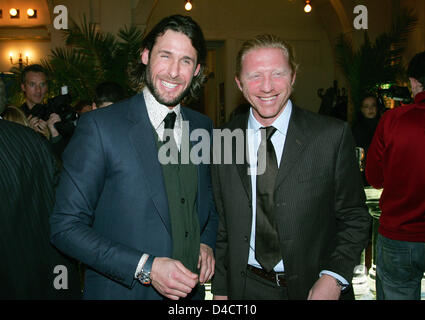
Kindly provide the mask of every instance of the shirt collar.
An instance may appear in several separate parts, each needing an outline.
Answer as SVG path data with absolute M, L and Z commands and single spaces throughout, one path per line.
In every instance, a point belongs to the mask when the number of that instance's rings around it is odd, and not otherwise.
M 162 123 L 164 119 L 168 113 L 174 111 L 179 119 L 180 113 L 180 108 L 181 110 L 180 103 L 171 110 L 166 106 L 158 102 L 147 87 L 143 87 L 143 93 L 146 104 L 148 115 L 151 123 L 156 131 Z
M 287 103 L 283 111 L 279 116 L 271 125 L 275 127 L 281 134 L 286 135 L 287 133 L 288 128 L 289 124 L 289 120 L 292 112 L 292 104 L 291 100 L 288 99 Z M 253 114 L 252 107 L 250 109 L 248 123 L 248 129 L 253 129 L 256 133 L 261 127 L 265 127 L 257 121 Z

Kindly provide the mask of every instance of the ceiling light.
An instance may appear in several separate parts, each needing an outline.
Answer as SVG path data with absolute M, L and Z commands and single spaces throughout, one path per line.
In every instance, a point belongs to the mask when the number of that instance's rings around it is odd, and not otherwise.
M 10 17 L 13 18 L 19 18 L 19 9 L 13 8 L 12 7 L 9 11 Z
M 310 3 L 310 0 L 306 0 L 305 3 L 304 11 L 307 13 L 310 13 L 312 11 L 312 7 Z
M 185 9 L 186 11 L 190 11 L 192 9 L 192 5 L 190 1 L 191 0 L 187 0 L 187 1 L 185 5 Z
M 27 11 L 28 18 L 36 18 L 37 16 L 37 10 L 31 8 L 30 7 Z

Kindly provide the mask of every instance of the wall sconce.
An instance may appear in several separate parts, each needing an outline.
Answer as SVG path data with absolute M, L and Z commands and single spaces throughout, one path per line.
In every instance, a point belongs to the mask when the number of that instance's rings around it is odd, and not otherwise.
M 310 3 L 310 0 L 306 0 L 305 3 L 304 11 L 307 13 L 310 13 L 312 11 L 312 7 Z
M 27 15 L 29 19 L 37 18 L 37 10 L 35 9 L 29 8 L 27 11 Z
M 185 10 L 187 11 L 191 11 L 192 7 L 193 7 L 190 1 L 191 0 L 187 0 L 186 4 L 185 5 Z
M 15 19 L 19 18 L 20 14 L 19 9 L 13 8 L 12 7 L 9 11 L 10 17 L 11 19 Z
M 22 56 L 22 53 L 19 53 L 19 58 L 17 63 L 18 63 L 21 68 L 24 63 Z M 25 53 L 25 64 L 28 65 L 29 63 L 29 54 L 27 53 Z M 14 64 L 13 59 L 13 55 L 12 51 L 9 55 L 9 59 L 11 64 L 13 65 Z

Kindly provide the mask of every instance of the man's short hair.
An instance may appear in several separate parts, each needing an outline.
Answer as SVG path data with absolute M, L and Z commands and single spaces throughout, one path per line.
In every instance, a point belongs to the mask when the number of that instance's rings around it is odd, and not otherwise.
M 409 64 L 407 72 L 407 76 L 416 79 L 422 86 L 425 91 L 425 51 L 422 52 L 417 54 L 411 59 L 411 60 Z
M 78 112 L 78 113 L 86 106 L 92 106 L 92 102 L 88 100 L 79 100 L 74 106 L 74 111 Z
M 200 69 L 198 74 L 193 77 L 189 90 L 189 96 L 193 98 L 197 97 L 199 91 L 206 79 L 204 72 L 206 61 L 207 49 L 203 33 L 199 25 L 189 16 L 173 15 L 162 19 L 146 36 L 142 42 L 140 53 L 145 49 L 149 50 L 149 54 L 150 54 L 158 38 L 164 34 L 167 30 L 183 33 L 185 35 L 191 40 L 191 43 L 197 53 L 197 64 L 200 64 Z M 140 89 L 140 84 L 146 84 L 146 66 L 141 61 L 133 74 L 133 80 Z
M 97 106 L 101 105 L 102 103 L 109 102 L 115 103 L 125 98 L 125 92 L 122 86 L 115 82 L 109 81 L 101 83 L 95 88 L 95 97 L 94 102 L 95 102 Z
M 295 55 L 292 46 L 282 39 L 277 36 L 268 34 L 262 34 L 264 35 L 259 35 L 252 39 L 245 41 L 242 46 L 238 53 L 236 60 L 236 75 L 239 79 L 241 74 L 242 68 L 242 64 L 244 56 L 250 51 L 255 49 L 266 48 L 277 48 L 282 50 L 287 58 L 288 58 L 289 64 L 294 75 L 297 71 L 298 65 L 295 60 Z
M 38 64 L 31 64 L 33 65 L 29 65 L 24 68 L 21 74 L 21 83 L 24 84 L 25 84 L 26 76 L 28 72 L 43 73 L 46 77 L 47 79 L 48 75 L 48 74 L 45 68 Z

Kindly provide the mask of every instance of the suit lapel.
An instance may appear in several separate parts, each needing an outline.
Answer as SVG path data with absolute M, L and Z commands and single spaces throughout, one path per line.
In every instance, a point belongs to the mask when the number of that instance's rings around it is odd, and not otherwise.
M 300 115 L 301 110 L 293 104 L 293 107 L 291 117 L 289 124 L 283 152 L 277 176 L 275 186 L 276 190 L 283 182 L 287 176 L 291 171 L 293 166 L 298 162 L 302 153 L 308 142 L 308 138 L 305 134 L 306 131 L 303 128 L 303 123 L 302 119 Z
M 129 137 L 133 144 L 139 158 L 143 173 L 150 189 L 151 198 L 161 218 L 169 233 L 171 234 L 171 225 L 165 186 L 161 165 L 158 160 L 158 150 L 155 141 L 156 138 L 154 134 L 153 129 L 148 116 L 145 102 L 142 94 L 139 94 L 132 99 L 129 108 L 128 119 L 135 124 L 129 131 Z
M 231 130 L 238 129 L 242 129 L 244 137 L 244 147 L 243 151 L 244 151 L 243 159 L 244 159 L 243 163 L 237 163 L 236 161 L 237 157 L 236 153 L 238 149 L 236 143 L 236 139 L 233 139 L 232 146 L 232 160 L 236 165 L 237 169 L 243 185 L 248 197 L 248 198 L 251 203 L 252 197 L 251 182 L 251 178 L 248 172 L 249 167 L 248 164 L 248 154 L 247 134 L 248 120 L 249 112 L 245 115 L 240 117 L 237 122 L 234 128 L 231 128 Z

